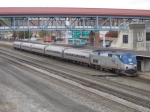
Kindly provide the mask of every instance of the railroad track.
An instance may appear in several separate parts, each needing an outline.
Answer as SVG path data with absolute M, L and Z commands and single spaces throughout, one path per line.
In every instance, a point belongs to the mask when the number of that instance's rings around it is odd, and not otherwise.
M 150 79 L 147 79 L 139 77 L 124 77 L 124 78 L 137 81 L 145 83 L 150 84 Z
M 94 89 L 108 93 L 123 99 L 131 102 L 145 107 L 150 108 L 150 101 L 149 101 L 145 99 L 140 98 L 126 93 L 124 93 L 120 91 L 115 90 L 111 88 L 106 87 L 104 86 L 90 81 L 82 78 L 80 76 L 80 78 L 74 75 L 75 76 L 70 75 L 70 73 L 65 72 L 61 70 L 62 71 L 59 71 L 53 68 L 45 67 L 43 66 L 32 62 L 17 58 L 11 55 L 7 54 L 3 53 L 3 56 L 1 55 L 2 58 L 10 60 L 11 62 L 13 58 L 14 61 L 15 59 L 14 63 L 17 59 L 17 61 L 28 64 L 32 66 L 36 67 L 40 69 L 42 69 L 49 72 L 65 78 L 72 80 L 88 87 L 90 87 Z M 6 54 L 7 55 L 7 59 L 6 56 Z M 75 72 L 74 74 L 76 74 Z
M 132 80 L 139 81 L 145 83 L 150 84 L 150 80 L 148 79 L 147 79 L 140 77 L 130 77 L 122 76 L 122 77 Z M 13 48 L 13 46 L 11 45 L 6 45 L 8 44 L 1 43 L 0 46 L 5 47 Z M 112 76 L 113 77 L 117 77 L 119 76 L 115 74 L 110 76 L 109 74 L 109 78 L 110 77 Z M 106 77 L 108 75 L 100 75 L 102 76 L 98 76 L 101 77 Z M 92 75 L 95 76 L 97 75 Z M 91 69 L 90 67 L 89 69 Z M 105 71 L 104 70 L 104 72 L 105 72 Z
M 88 74 L 86 73 L 81 72 L 74 70 L 66 68 L 64 66 L 62 67 L 58 65 L 54 64 L 50 64 L 46 62 L 45 62 L 29 57 L 18 54 L 17 55 L 20 56 L 17 58 L 21 57 L 26 58 L 28 61 L 33 62 L 31 61 L 36 62 L 37 62 L 37 64 L 41 63 L 40 64 L 48 66 L 52 68 L 53 69 L 58 68 L 62 70 L 63 71 L 70 73 L 74 73 L 79 76 L 86 77 L 89 79 L 95 80 L 95 81 L 104 83 L 110 85 L 115 86 L 113 87 L 118 87 L 118 88 L 130 91 L 136 93 L 142 94 L 142 96 L 146 96 L 150 98 L 150 96 L 149 91 L 147 91 L 137 88 L 129 86 L 122 84 L 112 81 L 111 81 L 107 79 L 105 79 L 97 78 L 97 76 L 94 75 L 89 73 Z M 116 75 L 105 75 L 106 78 L 107 77 L 116 77 Z M 103 77 L 104 75 L 102 76 L 99 75 L 98 77 Z M 81 67 L 85 68 L 86 67 L 80 66 Z M 54 60 L 57 61 L 61 61 L 59 60 Z M 90 69 L 92 70 L 92 68 L 87 68 Z M 12 55 L 13 53 L 12 51 L 11 53 Z M 124 77 L 127 78 L 129 77 Z M 9 52 L 8 50 L 7 52 Z M 14 54 L 15 55 L 16 55 L 15 53 Z M 72 65 L 74 65 L 73 63 Z M 129 78 L 130 80 L 130 77 Z
M 135 112 L 140 112 L 139 110 L 129 107 L 125 105 L 123 105 L 119 103 L 112 100 L 108 99 L 104 97 L 89 91 L 83 89 L 77 86 L 75 86 L 69 83 L 63 81 L 50 76 L 41 72 L 34 70 L 36 69 L 32 69 L 29 67 L 21 65 L 23 64 L 17 63 L 16 62 L 16 61 L 6 59 L 8 58 L 3 58 L 6 62 L 10 63 L 15 66 L 29 72 L 36 74 L 36 76 L 42 77 L 43 79 L 50 80 L 50 82 L 52 82 L 56 84 L 61 86 L 62 87 L 66 88 L 67 90 L 74 91 L 72 92 L 79 94 L 77 95 L 81 95 L 91 100 L 92 101 L 102 105 L 106 105 L 104 106 L 112 109 L 113 109 L 113 111 L 119 112 L 128 111 L 133 112 L 137 111 Z M 70 85 L 71 85 L 73 86 L 65 86 L 69 84 Z M 120 105 L 119 106 L 119 107 L 116 106 Z

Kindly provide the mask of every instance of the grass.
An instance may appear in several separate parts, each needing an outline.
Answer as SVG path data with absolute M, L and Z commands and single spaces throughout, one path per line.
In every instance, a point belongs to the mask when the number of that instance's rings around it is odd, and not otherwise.
M 1 99 L 0 97 L 0 105 L 3 105 L 4 103 Z

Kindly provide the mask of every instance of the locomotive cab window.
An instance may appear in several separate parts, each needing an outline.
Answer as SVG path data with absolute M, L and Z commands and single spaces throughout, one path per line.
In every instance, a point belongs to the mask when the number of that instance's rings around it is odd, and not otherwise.
M 108 54 L 108 57 L 112 57 L 112 54 Z

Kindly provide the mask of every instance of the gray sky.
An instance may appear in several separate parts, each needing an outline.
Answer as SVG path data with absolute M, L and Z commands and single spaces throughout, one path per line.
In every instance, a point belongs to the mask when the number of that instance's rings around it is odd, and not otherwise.
M 94 8 L 115 8 L 132 9 L 145 9 L 150 10 L 150 0 L 1 0 L 0 7 L 80 7 L 87 8 L 85 7 Z

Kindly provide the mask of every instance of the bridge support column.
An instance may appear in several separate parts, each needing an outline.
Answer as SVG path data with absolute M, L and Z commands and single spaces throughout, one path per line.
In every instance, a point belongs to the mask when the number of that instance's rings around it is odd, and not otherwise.
M 99 32 L 90 32 L 89 38 L 89 42 L 90 46 L 100 46 L 100 41 Z

